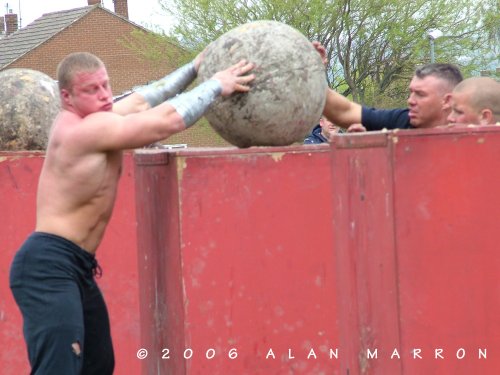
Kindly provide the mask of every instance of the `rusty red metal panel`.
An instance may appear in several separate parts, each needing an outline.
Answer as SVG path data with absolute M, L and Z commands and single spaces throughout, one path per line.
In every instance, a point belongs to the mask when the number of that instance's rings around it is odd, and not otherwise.
M 148 356 L 142 362 L 142 374 L 163 373 L 182 374 L 186 372 L 185 363 L 179 355 L 172 356 L 162 349 L 183 347 L 185 342 L 184 321 L 182 261 L 179 249 L 180 235 L 178 183 L 176 171 L 177 166 L 169 153 L 145 150 L 136 156 L 136 198 L 138 225 L 138 256 L 141 314 L 141 348 L 148 351 Z M 168 373 L 165 368 L 168 361 Z
M 135 198 L 133 160 L 129 152 L 124 159 L 122 179 L 118 191 L 115 209 L 103 242 L 98 251 L 97 257 L 103 269 L 103 277 L 98 280 L 106 299 L 110 316 L 116 360 L 116 374 L 136 374 L 140 372 L 140 362 L 136 356 L 140 337 L 136 241 Z M 2 375 L 11 375 L 30 372 L 24 341 L 22 335 L 22 319 L 9 289 L 8 276 L 11 262 L 15 252 L 35 225 L 35 208 L 37 183 L 43 161 L 44 154 L 40 152 L 0 152 L 0 341 L 0 362 Z
M 336 284 L 338 288 L 339 321 L 341 321 L 340 344 L 344 354 L 341 360 L 341 374 L 370 374 L 378 368 L 378 362 L 370 361 L 364 353 L 375 348 L 386 351 L 395 346 L 399 348 L 399 340 L 396 259 L 394 239 L 394 219 L 392 201 L 392 165 L 386 136 L 380 133 L 363 135 L 343 136 L 337 139 L 332 155 L 332 177 L 334 181 L 341 181 L 333 192 L 334 206 L 335 253 L 337 260 Z M 381 374 L 401 374 L 401 364 L 397 361 L 387 362 Z
M 36 186 L 40 169 L 43 162 L 43 154 L 39 152 L 0 152 L 0 276 L 0 362 L 3 375 L 16 375 L 22 373 L 29 373 L 29 369 L 24 341 L 22 335 L 22 319 L 9 287 L 9 276 L 10 265 L 15 252 L 34 227 L 35 219 Z
M 222 149 L 194 149 L 174 152 L 160 151 L 144 151 L 136 154 L 139 250 L 140 262 L 142 341 L 151 354 L 144 361 L 143 374 L 286 374 L 291 373 L 338 374 L 340 355 L 334 274 L 335 266 L 333 253 L 331 183 L 328 146 L 278 148 Z
M 500 268 L 498 233 L 500 174 L 500 129 L 496 127 L 440 129 L 373 134 L 369 136 L 386 138 L 386 142 L 371 143 L 360 136 L 349 144 L 346 139 L 332 147 L 332 178 L 336 181 L 343 179 L 347 183 L 343 190 L 335 194 L 334 214 L 337 232 L 335 245 L 338 275 L 350 287 L 348 295 L 339 294 L 339 316 L 350 325 L 341 332 L 341 343 L 354 339 L 347 362 L 341 360 L 341 370 L 354 369 L 354 373 L 379 374 L 500 374 L 500 295 L 498 287 Z M 367 359 L 365 330 L 368 326 L 372 356 L 377 348 L 377 358 Z
M 410 137 L 400 137 L 394 150 L 395 170 L 395 201 L 397 220 L 398 259 L 400 270 L 400 314 L 405 320 L 401 332 L 402 347 L 411 351 L 415 345 L 422 350 L 422 360 L 409 361 L 409 374 L 436 373 L 471 374 L 500 374 L 500 293 L 499 284 L 500 266 L 498 221 L 500 217 L 499 191 L 500 187 L 500 127 L 485 127 L 455 131 L 424 133 Z M 436 359 L 435 349 L 442 349 L 444 360 Z M 479 359 L 482 348 L 487 350 L 487 359 Z M 462 348 L 466 357 L 459 359 L 462 355 Z

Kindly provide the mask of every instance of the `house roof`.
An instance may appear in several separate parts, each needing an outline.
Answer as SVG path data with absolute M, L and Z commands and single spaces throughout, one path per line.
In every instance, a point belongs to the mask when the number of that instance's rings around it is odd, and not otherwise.
M 0 39 L 0 69 L 4 68 L 51 38 L 77 21 L 96 8 L 100 8 L 114 16 L 121 18 L 133 24 L 138 27 L 143 28 L 99 5 L 92 5 L 83 7 L 43 14 L 42 16 L 25 27 L 20 29 L 6 37 Z

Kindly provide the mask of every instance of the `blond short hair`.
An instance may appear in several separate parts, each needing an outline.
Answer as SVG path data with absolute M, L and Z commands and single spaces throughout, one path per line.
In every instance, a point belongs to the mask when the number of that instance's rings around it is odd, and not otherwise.
M 68 55 L 60 62 L 57 68 L 57 77 L 59 90 L 65 89 L 71 91 L 72 87 L 72 81 L 76 73 L 81 72 L 93 72 L 105 66 L 104 63 L 96 56 L 87 52 L 76 52 Z

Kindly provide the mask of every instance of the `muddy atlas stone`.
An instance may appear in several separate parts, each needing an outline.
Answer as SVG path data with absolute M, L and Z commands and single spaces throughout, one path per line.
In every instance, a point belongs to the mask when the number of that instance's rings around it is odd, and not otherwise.
M 285 24 L 274 21 L 255 21 L 240 26 L 224 34 L 209 45 L 205 51 L 205 56 L 199 71 L 199 79 L 204 82 L 217 72 L 244 59 L 255 64 L 253 72 L 257 78 L 251 83 L 251 92 L 234 94 L 229 97 L 219 97 L 205 115 L 210 124 L 225 140 L 239 147 L 262 146 L 283 146 L 302 141 L 305 136 L 318 121 L 322 113 L 326 97 L 327 84 L 324 66 L 318 53 L 307 38 L 297 30 Z
M 28 69 L 8 69 L 0 72 L 0 150 L 14 151 L 25 150 L 44 150 L 47 145 L 49 129 L 60 108 L 60 100 L 56 81 L 44 73 Z

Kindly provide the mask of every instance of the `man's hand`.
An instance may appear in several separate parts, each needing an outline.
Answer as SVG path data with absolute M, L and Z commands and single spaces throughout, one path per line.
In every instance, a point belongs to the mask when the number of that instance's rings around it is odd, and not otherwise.
M 357 124 L 353 124 L 348 127 L 347 130 L 348 133 L 365 132 L 367 131 L 365 127 L 362 124 L 358 123 Z
M 251 88 L 247 85 L 255 78 L 255 74 L 244 75 L 249 72 L 254 68 L 254 64 L 245 62 L 247 60 L 241 60 L 241 61 L 225 70 L 216 73 L 212 78 L 218 80 L 221 84 L 222 89 L 221 96 L 227 96 L 231 95 L 234 91 L 243 92 L 248 92 Z
M 324 46 L 319 42 L 317 41 L 312 42 L 312 44 L 313 46 L 320 55 L 321 58 L 324 65 L 326 66 L 328 62 L 327 57 L 326 50 Z

